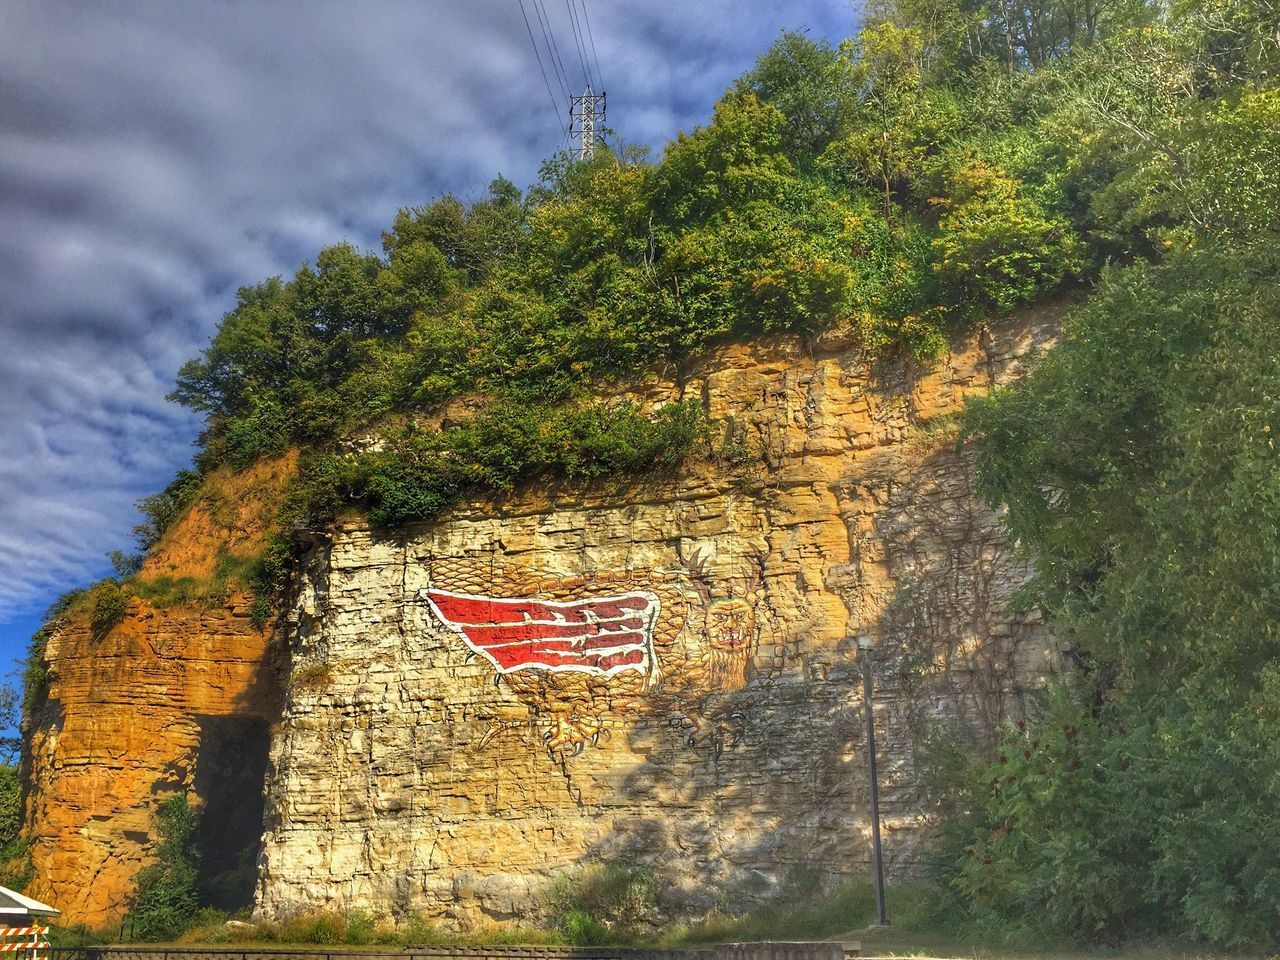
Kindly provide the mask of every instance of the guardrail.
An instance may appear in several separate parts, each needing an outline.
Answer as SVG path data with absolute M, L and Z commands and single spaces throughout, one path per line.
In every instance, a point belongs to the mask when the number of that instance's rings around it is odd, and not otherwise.
M 276 948 L 221 946 L 159 947 L 127 945 L 52 947 L 46 951 L 50 960 L 848 960 L 859 956 L 860 943 L 829 941 L 767 942 L 702 945 L 685 948 L 581 947 L 530 945 L 411 946 L 397 951 L 360 950 L 347 947 Z

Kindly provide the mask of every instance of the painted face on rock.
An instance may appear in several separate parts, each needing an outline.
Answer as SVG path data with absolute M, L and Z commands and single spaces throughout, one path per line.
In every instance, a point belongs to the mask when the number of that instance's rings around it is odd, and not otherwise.
M 754 623 L 754 612 L 751 605 L 743 598 L 725 598 L 713 601 L 708 608 L 706 615 L 706 638 L 713 648 L 729 651 L 738 651 L 746 648 L 751 639 Z

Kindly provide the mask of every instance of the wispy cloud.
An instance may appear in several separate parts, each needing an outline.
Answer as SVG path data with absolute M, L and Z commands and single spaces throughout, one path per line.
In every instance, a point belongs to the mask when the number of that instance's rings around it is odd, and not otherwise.
M 0 9 L 0 526 L 0 622 L 103 572 L 105 550 L 128 545 L 136 498 L 155 491 L 189 458 L 199 422 L 163 399 L 180 364 L 204 346 L 239 285 L 292 270 L 323 246 L 345 239 L 370 248 L 397 209 L 448 191 L 477 196 L 497 171 L 526 184 L 561 141 L 516 0 L 399 0 L 280 2 L 276 0 L 96 0 L 92 2 L 9 0 Z M 850 30 L 854 15 L 844 0 L 745 3 L 722 0 L 677 4 L 587 0 L 610 103 L 609 123 L 628 141 L 656 145 L 705 118 L 717 96 L 785 26 L 837 38 Z M 565 47 L 572 47 L 563 12 L 550 2 Z

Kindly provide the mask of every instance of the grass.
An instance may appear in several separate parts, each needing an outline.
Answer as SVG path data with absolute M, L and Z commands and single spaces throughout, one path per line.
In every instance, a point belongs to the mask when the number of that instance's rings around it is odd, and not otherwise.
M 871 922 L 876 913 L 873 888 L 868 883 L 848 883 L 825 896 L 803 887 L 778 901 L 739 915 L 715 911 L 699 923 L 674 928 L 656 939 L 657 944 L 667 946 L 720 942 L 789 940 L 860 939 L 846 934 Z M 942 922 L 934 914 L 932 903 L 936 900 L 923 888 L 903 886 L 889 891 L 886 908 L 905 929 L 915 931 L 930 930 Z
M 177 578 L 162 576 L 144 578 L 136 577 L 127 582 L 133 593 L 156 607 L 169 607 L 189 605 L 211 607 L 224 606 L 234 586 L 251 587 L 255 569 L 259 559 L 257 555 L 241 556 L 231 554 L 225 547 L 219 551 L 212 575 L 206 578 L 187 577 Z
M 288 679 L 287 683 L 290 690 L 295 691 L 321 691 L 326 689 L 331 685 L 333 678 L 332 669 L 329 664 L 321 662 L 314 662 L 298 665 Z
M 411 917 L 397 926 L 376 922 L 363 911 L 311 913 L 276 922 L 247 924 L 239 928 L 228 928 L 224 914 L 214 910 L 204 910 L 197 919 L 196 925 L 178 940 L 177 945 L 210 944 L 234 944 L 238 947 L 257 947 L 275 949 L 321 945 L 373 951 L 421 946 L 524 944 L 561 944 L 565 941 L 555 932 L 536 927 L 489 927 L 466 934 L 453 934 L 440 931 L 428 920 L 419 916 Z
M 886 891 L 887 928 L 870 926 L 875 917 L 874 891 L 869 883 L 849 883 L 825 897 L 803 892 L 786 902 L 777 902 L 739 916 L 714 913 L 699 923 L 670 930 L 653 941 L 659 946 L 690 946 L 715 942 L 814 940 L 861 941 L 863 956 L 954 958 L 988 958 L 992 960 L 1151 960 L 1223 957 L 1264 957 L 1265 953 L 1231 953 L 1184 941 L 1146 942 L 1091 949 L 1070 943 L 1032 939 L 1001 931 L 975 931 L 940 907 L 937 893 L 928 887 L 904 885 Z
M 617 946 L 693 947 L 720 942 L 835 940 L 860 942 L 863 957 L 974 958 L 978 960 L 1242 960 L 1269 956 L 1263 953 L 1213 951 L 1201 945 L 1176 940 L 1143 942 L 1110 948 L 1087 949 L 1073 944 L 1013 939 L 1008 934 L 971 932 L 939 910 L 937 895 L 925 887 L 900 886 L 887 891 L 888 928 L 868 926 L 876 913 L 871 885 L 854 882 L 823 898 L 814 891 L 793 893 L 791 903 L 775 903 L 738 916 L 715 910 L 698 923 L 670 928 L 658 935 L 640 940 L 615 940 Z M 562 945 L 570 942 L 559 932 L 540 927 L 489 927 L 462 934 L 445 932 L 423 917 L 413 917 L 397 926 L 376 922 L 365 912 L 315 913 L 277 922 L 228 927 L 225 913 L 205 909 L 176 945 L 233 944 L 239 948 L 279 949 L 329 945 L 350 952 L 394 952 L 411 946 Z M 80 942 L 115 942 L 115 930 L 91 938 L 82 933 Z

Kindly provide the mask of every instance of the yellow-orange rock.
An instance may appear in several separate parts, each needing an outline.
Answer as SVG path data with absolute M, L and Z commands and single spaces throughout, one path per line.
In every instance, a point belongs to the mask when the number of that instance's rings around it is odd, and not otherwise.
M 388 534 L 352 522 L 319 538 L 305 563 L 287 634 L 296 672 L 273 748 L 257 909 L 263 917 L 355 906 L 398 919 L 417 912 L 457 928 L 536 918 L 557 878 L 594 859 L 621 860 L 653 871 L 670 918 L 775 895 L 801 878 L 829 885 L 865 872 L 870 851 L 856 636 L 867 633 L 880 643 L 876 698 L 888 855 L 899 873 L 915 869 L 930 807 L 915 760 L 923 731 L 945 720 L 964 736 L 991 736 L 1055 665 L 1049 638 L 1036 617 L 1009 614 L 1007 601 L 1029 572 L 1004 541 L 996 513 L 976 500 L 970 456 L 956 448 L 954 420 L 966 396 L 1016 376 L 1025 357 L 1055 335 L 1057 312 L 1049 310 L 983 331 L 931 370 L 886 363 L 872 370 L 850 345 L 777 338 L 723 348 L 678 384 L 657 379 L 628 393 L 645 404 L 700 397 L 742 455 L 593 486 L 546 482 Z M 507 669 L 480 653 L 439 606 L 457 595 L 564 602 L 643 595 L 657 612 L 647 666 L 608 671 Z
M 210 608 L 132 606 L 126 622 L 96 642 L 79 615 L 49 640 L 49 697 L 32 730 L 30 819 L 39 896 L 93 927 L 119 921 L 153 840 L 155 802 L 185 786 L 206 806 L 205 827 L 228 835 L 228 855 L 262 846 L 255 907 L 262 916 L 358 907 L 396 919 L 420 912 L 458 927 L 534 917 L 553 879 L 595 857 L 641 862 L 661 878 L 669 909 L 696 913 L 723 898 L 769 897 L 801 874 L 829 883 L 865 869 L 867 816 L 856 636 L 867 633 L 882 644 L 876 696 L 889 855 L 895 870 L 912 870 L 931 807 L 914 760 L 922 731 L 943 718 L 971 736 L 990 736 L 1055 665 L 1049 636 L 1035 616 L 1011 616 L 1005 603 L 1029 572 L 1004 540 L 996 513 L 975 499 L 971 458 L 956 448 L 953 419 L 966 397 L 1017 377 L 1027 357 L 1053 340 L 1061 309 L 1032 311 L 961 341 L 936 368 L 866 361 L 852 343 L 779 337 L 719 349 L 678 383 L 658 377 L 616 391 L 643 404 L 698 397 L 725 431 L 729 453 L 670 472 L 583 486 L 540 482 L 503 500 L 467 504 L 437 521 L 386 534 L 349 522 L 314 539 L 276 642 L 253 627 L 241 592 Z M 433 612 L 424 590 L 564 601 L 642 593 L 658 605 L 645 669 L 606 674 L 516 672 L 501 675 Z M 292 461 L 255 472 L 243 494 L 197 504 L 147 564 L 150 578 L 208 577 L 224 554 L 262 543 L 262 523 L 292 470 Z
M 215 593 L 203 600 L 159 609 L 135 597 L 123 621 L 102 638 L 94 638 L 87 609 L 74 610 L 51 634 L 44 653 L 48 666 L 47 694 L 29 721 L 30 790 L 27 819 L 35 876 L 29 893 L 62 909 L 64 921 L 98 928 L 119 922 L 129 906 L 137 870 L 148 861 L 155 839 L 155 804 L 179 790 L 189 789 L 194 805 L 214 800 L 213 814 L 232 820 L 245 809 L 260 819 L 261 779 L 268 725 L 279 715 L 278 663 L 273 657 L 272 633 L 252 624 L 249 596 L 237 585 L 211 584 L 221 558 L 250 555 L 264 543 L 297 458 L 293 454 L 259 464 L 239 475 L 219 471 L 148 559 L 140 576 L 144 587 L 187 583 Z M 262 740 L 256 772 L 251 758 L 235 757 L 247 740 Z M 251 793 L 239 807 L 227 793 L 248 778 Z M 237 837 L 246 827 L 235 823 L 230 832 Z M 259 824 L 248 826 L 256 841 Z

